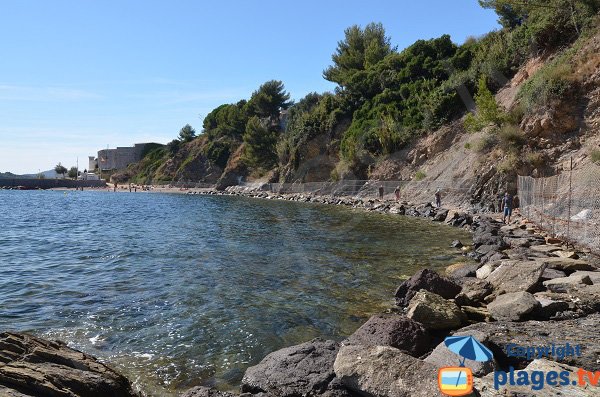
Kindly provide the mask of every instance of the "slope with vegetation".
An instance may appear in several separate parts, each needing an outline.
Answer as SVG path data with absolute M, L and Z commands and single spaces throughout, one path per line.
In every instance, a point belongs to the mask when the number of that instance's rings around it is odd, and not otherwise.
M 496 10 L 502 28 L 479 38 L 470 38 L 458 46 L 448 35 L 419 41 L 400 51 L 393 46 L 382 25 L 373 23 L 364 27 L 352 26 L 346 30 L 332 57 L 332 64 L 324 70 L 323 77 L 337 85 L 333 93 L 311 93 L 293 104 L 281 81 L 267 81 L 246 100 L 219 106 L 205 117 L 201 134 L 182 136 L 165 147 L 153 150 L 139 163 L 117 177 L 135 180 L 190 180 L 217 183 L 221 188 L 244 179 L 286 182 L 337 179 L 462 179 L 493 195 L 517 173 L 551 174 L 564 151 L 585 147 L 591 161 L 600 156 L 597 148 L 585 146 L 598 135 L 599 81 L 598 15 L 600 0 L 551 0 L 547 1 L 479 0 L 482 6 Z M 487 170 L 484 176 L 472 170 Z

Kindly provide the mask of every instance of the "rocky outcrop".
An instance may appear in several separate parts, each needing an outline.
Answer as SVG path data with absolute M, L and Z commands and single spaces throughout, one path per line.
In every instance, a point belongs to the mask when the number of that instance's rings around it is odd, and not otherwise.
M 247 369 L 242 380 L 241 391 L 255 394 L 264 393 L 278 397 L 309 395 L 321 395 L 332 389 L 330 385 L 335 377 L 333 365 L 340 346 L 335 341 L 316 339 L 309 342 L 276 351 L 268 355 L 257 365 Z
M 0 334 L 0 396 L 27 397 L 139 397 L 127 379 L 93 357 L 68 347 L 64 343 L 57 341 L 50 341 L 24 334 L 6 332 Z
M 449 301 L 436 294 L 423 290 L 414 295 L 407 308 L 407 317 L 422 324 L 425 328 L 435 330 L 442 329 L 454 329 L 460 327 L 465 320 L 465 316 L 454 302 Z
M 442 396 L 437 386 L 437 367 L 408 355 L 397 349 L 387 346 L 368 347 L 364 346 L 344 346 L 340 350 L 334 364 L 335 373 L 345 387 L 363 396 L 394 397 L 427 397 Z
M 409 303 L 415 294 L 420 290 L 426 290 L 447 299 L 452 299 L 461 291 L 461 287 L 458 284 L 451 280 L 441 276 L 435 271 L 428 269 L 422 269 L 410 278 L 402 283 L 395 292 L 396 301 L 398 305 L 405 306 Z
M 532 292 L 536 292 L 540 285 L 542 275 L 546 267 L 545 263 L 533 261 L 521 262 L 519 261 L 507 260 L 501 262 L 500 266 L 493 271 L 485 280 L 493 285 L 494 289 L 498 294 L 523 291 Z
M 423 355 L 429 348 L 431 339 L 429 334 L 422 324 L 406 317 L 396 314 L 374 315 L 348 338 L 342 344 L 347 345 L 380 346 L 390 346 L 416 357 Z

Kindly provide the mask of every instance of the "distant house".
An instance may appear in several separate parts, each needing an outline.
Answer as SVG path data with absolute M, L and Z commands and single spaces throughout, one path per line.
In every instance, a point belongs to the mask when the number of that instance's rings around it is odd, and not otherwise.
M 100 180 L 100 177 L 94 173 L 88 172 L 81 172 L 77 179 L 80 180 Z
M 89 156 L 89 169 L 93 170 L 97 168 L 100 172 L 109 171 L 114 171 L 124 169 L 130 164 L 137 162 L 141 160 L 147 145 L 151 145 L 153 143 L 139 143 L 131 147 L 118 147 L 114 149 L 105 149 L 98 151 L 98 156 L 94 160 L 93 156 Z

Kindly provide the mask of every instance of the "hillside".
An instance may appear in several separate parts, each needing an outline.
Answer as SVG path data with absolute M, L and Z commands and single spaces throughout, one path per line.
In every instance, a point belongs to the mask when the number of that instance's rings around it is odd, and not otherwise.
M 156 150 L 114 178 L 146 183 L 171 180 L 216 183 L 219 188 L 245 181 L 302 182 L 348 179 L 417 180 L 451 189 L 469 190 L 472 203 L 488 201 L 504 189 L 515 190 L 515 175 L 549 176 L 561 171 L 566 159 L 574 158 L 577 165 L 600 160 L 600 40 L 599 18 L 600 1 L 578 1 L 552 0 L 543 6 L 519 1 L 480 1 L 482 6 L 495 9 L 503 28 L 457 46 L 447 35 L 428 40 L 420 40 L 402 51 L 392 47 L 382 24 L 349 27 L 332 56 L 332 64 L 324 70 L 323 77 L 339 85 L 334 93 L 310 94 L 293 104 L 281 81 L 269 81 L 258 88 L 249 99 L 219 106 L 204 119 L 202 134 L 171 142 L 167 147 Z

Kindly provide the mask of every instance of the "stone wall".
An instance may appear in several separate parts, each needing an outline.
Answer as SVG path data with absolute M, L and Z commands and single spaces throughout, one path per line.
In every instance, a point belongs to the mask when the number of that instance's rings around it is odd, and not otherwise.
M 102 187 L 106 186 L 105 181 L 99 180 L 83 180 L 77 181 L 69 179 L 36 179 L 17 178 L 13 179 L 0 179 L 0 187 L 13 187 L 22 186 L 28 188 L 38 188 L 42 189 L 59 188 L 92 187 Z

